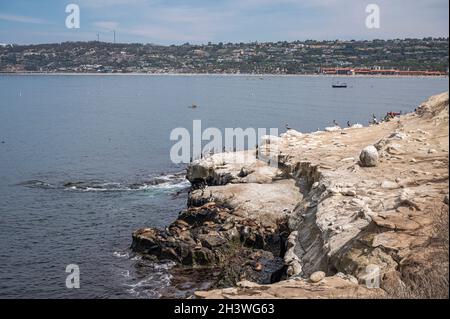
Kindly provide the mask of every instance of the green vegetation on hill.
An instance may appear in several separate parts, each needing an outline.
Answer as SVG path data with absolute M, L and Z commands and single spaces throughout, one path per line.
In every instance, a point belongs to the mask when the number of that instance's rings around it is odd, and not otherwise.
M 103 42 L 68 42 L 57 44 L 23 45 L 5 45 L 0 48 L 0 72 L 21 72 L 25 71 L 44 72 L 102 72 L 106 73 L 119 72 L 166 73 L 215 73 L 298 74 L 317 73 L 321 67 L 366 67 L 397 68 L 401 70 L 430 70 L 447 72 L 449 43 L 448 38 L 426 38 L 420 39 L 375 40 L 371 41 L 309 41 L 254 43 L 225 43 L 198 45 L 189 44 L 165 46 L 150 44 L 115 44 Z

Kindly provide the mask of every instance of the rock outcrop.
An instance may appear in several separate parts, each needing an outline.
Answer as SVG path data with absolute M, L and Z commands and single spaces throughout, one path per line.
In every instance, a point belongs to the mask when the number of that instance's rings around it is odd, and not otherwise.
M 177 220 L 165 229 L 150 228 L 137 230 L 133 235 L 132 249 L 159 260 L 172 260 L 182 265 L 194 267 L 206 267 L 220 273 L 214 287 L 229 287 L 241 280 L 251 280 L 258 283 L 267 284 L 277 281 L 285 277 L 286 267 L 283 258 L 286 247 L 286 239 L 289 234 L 287 226 L 287 217 L 301 199 L 301 194 L 294 179 L 281 176 L 283 172 L 277 168 L 269 166 L 261 160 L 257 160 L 254 152 L 242 152 L 218 154 L 193 162 L 188 169 L 187 176 L 193 186 L 189 194 L 187 210 L 181 212 Z
M 211 299 L 253 299 L 257 298 L 266 299 L 312 299 L 367 298 L 381 298 L 385 296 L 383 289 L 370 289 L 346 279 L 345 276 L 334 276 L 325 278 L 319 282 L 315 283 L 309 282 L 301 278 L 296 278 L 283 281 L 269 285 L 261 285 L 247 281 L 239 282 L 236 287 L 218 290 L 204 291 L 198 291 L 194 293 L 198 298 Z
M 282 219 L 274 219 L 270 222 L 262 222 L 256 219 L 243 217 L 234 214 L 233 209 L 217 205 L 213 201 L 202 206 L 190 208 L 182 212 L 177 220 L 164 230 L 151 228 L 138 230 L 133 233 L 133 250 L 154 257 L 159 260 L 171 260 L 183 265 L 194 267 L 211 267 L 218 268 L 222 271 L 220 282 L 216 282 L 216 286 L 227 286 L 235 284 L 238 280 L 247 279 L 258 283 L 267 284 L 277 281 L 283 276 L 285 266 L 282 258 L 283 248 L 286 234 L 285 223 Z
M 143 229 L 133 234 L 133 248 L 161 259 L 168 258 L 187 265 L 230 265 L 235 279 L 227 281 L 229 288 L 195 293 L 200 298 L 313 298 L 366 297 L 384 296 L 383 289 L 368 289 L 375 286 L 393 290 L 402 284 L 402 276 L 427 263 L 425 255 L 434 250 L 432 232 L 433 210 L 443 207 L 448 210 L 448 92 L 429 99 L 413 112 L 383 123 L 365 128 L 357 127 L 305 134 L 290 130 L 279 137 L 267 138 L 258 151 L 258 160 L 255 151 L 218 154 L 192 163 L 188 169 L 187 177 L 193 185 L 189 198 L 189 208 L 167 230 Z M 241 263 L 251 266 L 251 272 L 235 264 Z M 243 251 L 243 259 L 234 259 L 237 251 Z M 270 276 L 258 276 L 262 269 L 267 269 Z M 266 165 L 268 161 L 279 163 L 277 167 Z M 265 257 L 260 260 L 252 254 Z M 276 147 L 277 152 L 269 151 Z

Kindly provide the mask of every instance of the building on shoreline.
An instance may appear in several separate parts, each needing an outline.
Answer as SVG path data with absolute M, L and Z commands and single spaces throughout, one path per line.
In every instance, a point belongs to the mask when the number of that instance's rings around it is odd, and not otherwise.
M 418 70 L 409 70 L 387 69 L 383 69 L 375 67 L 373 68 L 321 68 L 320 71 L 321 74 L 330 75 L 377 75 L 400 76 L 445 76 L 449 73 L 440 71 Z

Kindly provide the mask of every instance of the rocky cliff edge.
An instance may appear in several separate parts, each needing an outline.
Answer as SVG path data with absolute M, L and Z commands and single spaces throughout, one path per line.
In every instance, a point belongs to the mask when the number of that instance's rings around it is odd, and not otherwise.
M 430 98 L 413 112 L 370 127 L 358 127 L 303 134 L 292 129 L 278 137 L 265 137 L 263 145 L 257 150 L 219 154 L 191 163 L 186 174 L 193 186 L 189 196 L 188 209 L 169 229 L 169 233 L 163 234 L 153 229 L 138 230 L 133 235 L 133 249 L 188 265 L 223 265 L 230 262 L 230 251 L 249 249 L 242 265 L 233 270 L 232 280 L 221 281 L 225 288 L 195 292 L 198 298 L 370 298 L 395 294 L 410 277 L 433 267 L 433 257 L 443 249 L 436 241 L 435 226 L 437 212 L 448 212 L 448 135 L 449 129 L 448 92 Z M 166 236 L 179 243 L 167 246 Z

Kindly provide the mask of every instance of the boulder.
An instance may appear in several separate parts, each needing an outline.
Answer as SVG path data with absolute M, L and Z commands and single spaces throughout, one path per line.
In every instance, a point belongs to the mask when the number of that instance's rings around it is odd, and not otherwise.
M 325 272 L 321 271 L 318 271 L 311 274 L 310 278 L 309 278 L 311 282 L 316 283 L 322 281 L 326 276 Z
M 366 167 L 372 167 L 377 166 L 379 158 L 379 155 L 377 149 L 372 145 L 365 147 L 361 152 L 360 157 L 361 166 Z

